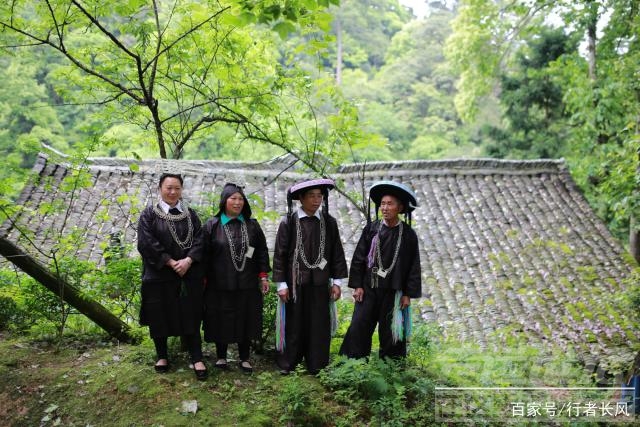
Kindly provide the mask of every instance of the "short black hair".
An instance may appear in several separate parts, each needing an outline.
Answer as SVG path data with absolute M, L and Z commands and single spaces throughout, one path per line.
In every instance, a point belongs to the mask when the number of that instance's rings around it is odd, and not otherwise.
M 163 182 L 166 178 L 175 178 L 179 180 L 182 187 L 183 183 L 183 179 L 181 175 L 180 174 L 164 173 L 160 176 L 158 187 L 162 187 L 161 186 Z

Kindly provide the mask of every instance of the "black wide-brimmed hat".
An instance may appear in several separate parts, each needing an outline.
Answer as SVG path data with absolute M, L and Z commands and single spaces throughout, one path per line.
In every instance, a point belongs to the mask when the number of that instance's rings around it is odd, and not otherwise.
M 400 213 L 405 215 L 405 219 L 411 224 L 411 213 L 417 206 L 417 199 L 415 193 L 407 185 L 392 181 L 378 181 L 371 186 L 369 190 L 369 203 L 367 209 L 367 220 L 370 221 L 370 202 L 373 201 L 375 205 L 376 220 L 378 217 L 378 212 L 382 198 L 386 195 L 391 195 L 397 198 L 403 205 L 403 209 Z
M 287 191 L 288 212 L 291 213 L 292 200 L 300 200 L 300 196 L 307 191 L 314 189 L 320 189 L 324 197 L 325 212 L 328 212 L 328 192 L 335 187 L 335 183 L 333 180 L 326 178 L 320 178 L 316 179 L 308 180 L 292 185 Z
M 301 194 L 309 190 L 317 188 L 326 191 L 333 189 L 335 187 L 335 183 L 333 180 L 325 178 L 319 178 L 305 181 L 295 184 L 289 188 L 288 192 L 290 193 L 292 200 L 299 200 Z
M 409 187 L 404 184 L 391 181 L 378 181 L 371 186 L 369 192 L 369 196 L 374 203 L 377 209 L 381 202 L 382 197 L 386 195 L 391 195 L 397 198 L 403 205 L 403 210 L 399 213 L 411 213 L 417 206 L 417 199 L 415 193 Z

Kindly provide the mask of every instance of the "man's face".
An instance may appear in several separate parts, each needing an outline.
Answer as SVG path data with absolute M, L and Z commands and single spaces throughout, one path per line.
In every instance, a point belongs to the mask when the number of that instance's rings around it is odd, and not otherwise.
M 300 196 L 300 200 L 303 210 L 308 214 L 312 214 L 316 212 L 320 207 L 322 205 L 323 199 L 322 191 L 319 189 L 312 189 L 307 191 L 302 195 Z
M 386 195 L 382 197 L 380 205 L 380 209 L 384 220 L 388 222 L 397 219 L 399 213 L 403 210 L 403 206 L 401 202 L 394 196 L 390 195 Z

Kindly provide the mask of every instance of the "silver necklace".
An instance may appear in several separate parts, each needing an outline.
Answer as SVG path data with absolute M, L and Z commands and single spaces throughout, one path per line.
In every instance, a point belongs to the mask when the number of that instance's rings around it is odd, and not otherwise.
M 296 243 L 294 256 L 294 260 L 298 260 L 298 256 L 307 269 L 314 269 L 319 267 L 323 261 L 324 257 L 325 244 L 326 240 L 326 229 L 324 220 L 321 215 L 320 222 L 320 240 L 318 256 L 313 264 L 308 262 L 302 243 L 302 234 L 299 217 L 296 214 Z
M 153 206 L 154 213 L 160 218 L 164 220 L 167 224 L 173 239 L 180 248 L 184 250 L 191 248 L 193 241 L 193 226 L 188 207 L 183 201 L 183 212 L 176 214 L 166 213 L 160 209 L 158 205 Z M 187 218 L 188 229 L 186 238 L 182 240 L 178 237 L 175 223 L 184 219 Z
M 247 257 L 245 256 L 246 254 L 249 240 L 248 235 L 247 227 L 245 221 L 240 221 L 241 233 L 241 248 L 239 253 L 237 252 L 229 229 L 228 224 L 223 225 L 223 229 L 225 233 L 229 246 L 230 253 L 232 261 L 234 267 L 237 272 L 242 272 L 245 268 Z
M 380 229 L 383 227 L 381 223 L 379 227 L 376 236 L 376 250 L 375 248 L 376 261 L 377 267 L 372 268 L 372 287 L 377 287 L 378 281 L 378 276 L 384 278 L 386 277 L 389 272 L 393 270 L 398 258 L 402 240 L 403 228 L 403 223 L 401 220 L 399 224 L 398 236 L 392 261 L 389 267 L 384 268 L 382 261 L 381 248 Z

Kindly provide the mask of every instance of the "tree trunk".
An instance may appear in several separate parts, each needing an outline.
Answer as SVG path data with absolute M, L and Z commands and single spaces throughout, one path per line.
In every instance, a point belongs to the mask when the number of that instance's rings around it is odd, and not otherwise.
M 129 326 L 115 316 L 99 303 L 84 296 L 74 287 L 57 277 L 33 257 L 2 236 L 0 240 L 0 254 L 48 289 L 56 295 L 60 295 L 60 289 L 62 288 L 65 301 L 80 312 L 85 315 L 113 337 L 124 342 L 136 342 L 130 331 Z
M 629 250 L 634 259 L 640 264 L 640 224 L 637 224 L 637 219 L 632 215 L 630 219 L 629 245 Z
M 587 26 L 587 54 L 589 78 L 594 82 L 597 80 L 597 56 L 596 52 L 597 36 L 598 12 L 598 2 L 590 2 L 588 6 L 589 10 L 589 14 Z

